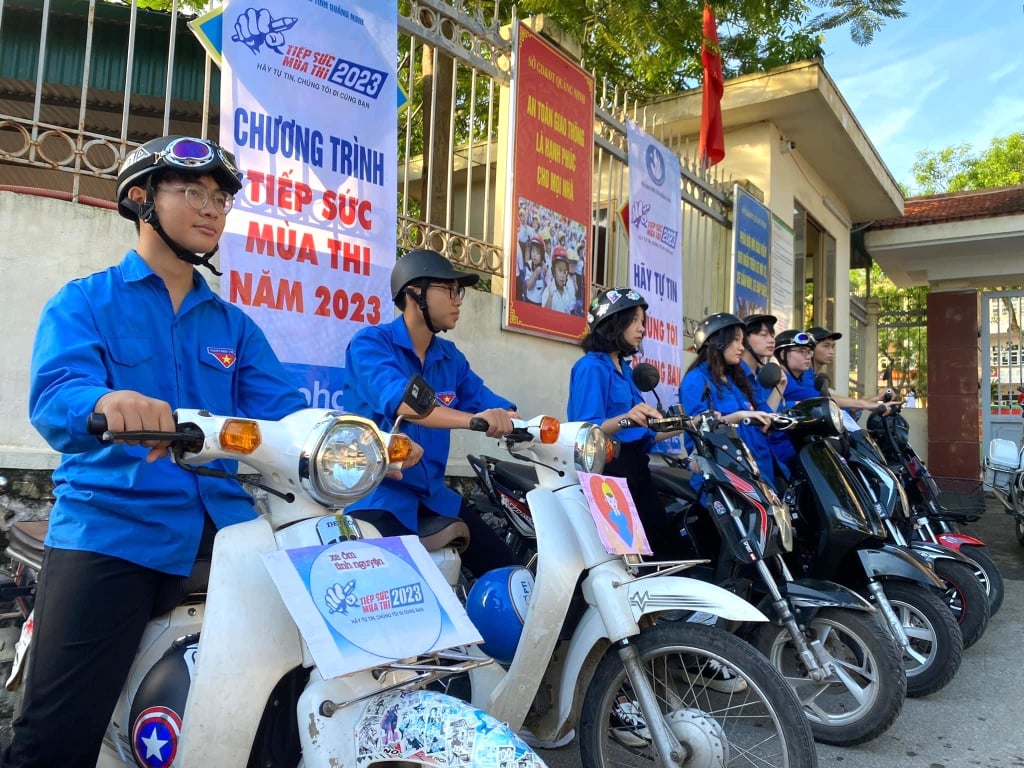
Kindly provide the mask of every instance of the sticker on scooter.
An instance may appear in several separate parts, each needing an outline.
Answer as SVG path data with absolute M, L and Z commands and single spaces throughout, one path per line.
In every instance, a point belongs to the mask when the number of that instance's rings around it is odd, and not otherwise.
M 176 757 L 181 730 L 181 717 L 171 709 L 157 706 L 144 710 L 135 721 L 132 736 L 132 748 L 137 764 L 154 768 L 165 768 L 171 765 Z
M 264 560 L 277 587 L 322 673 L 327 677 L 340 676 L 412 656 L 483 641 L 417 536 L 336 542 L 328 546 L 309 547 L 264 553 Z
M 588 502 L 590 512 L 595 522 L 600 539 L 607 552 L 614 554 L 651 555 L 652 551 L 625 479 L 621 478 L 581 472 L 578 475 L 582 490 Z

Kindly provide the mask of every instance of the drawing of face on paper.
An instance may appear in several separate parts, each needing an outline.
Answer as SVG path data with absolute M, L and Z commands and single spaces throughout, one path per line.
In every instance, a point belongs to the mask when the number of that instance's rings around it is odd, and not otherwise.
M 607 551 L 616 554 L 650 554 L 651 551 L 625 479 L 584 473 L 579 473 L 583 492 L 589 503 L 599 536 Z

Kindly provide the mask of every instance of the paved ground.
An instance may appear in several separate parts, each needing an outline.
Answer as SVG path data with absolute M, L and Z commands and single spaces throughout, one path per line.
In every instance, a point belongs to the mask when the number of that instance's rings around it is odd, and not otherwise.
M 821 767 L 857 768 L 1024 768 L 1024 670 L 1024 549 L 1014 539 L 1012 520 L 991 502 L 987 514 L 967 531 L 985 540 L 1006 581 L 1006 599 L 1000 612 L 992 621 L 984 637 L 966 653 L 958 676 L 944 689 L 928 698 L 908 700 L 896 724 L 876 741 L 854 748 L 817 747 Z M 541 752 L 551 768 L 572 768 L 579 765 L 578 745 L 574 742 L 562 750 Z M 7 717 L 0 699 L 0 747 L 10 739 Z
M 871 743 L 852 748 L 817 746 L 821 768 L 1024 768 L 1024 727 L 1020 724 L 1024 713 L 1024 550 L 1014 538 L 1012 519 L 990 500 L 985 516 L 965 531 L 984 539 L 1007 584 L 1004 606 L 990 624 L 983 638 L 965 652 L 960 671 L 948 686 L 930 697 L 907 700 L 897 722 L 882 736 Z M 541 752 L 551 768 L 568 768 L 579 765 L 579 751 L 575 742 L 562 750 Z

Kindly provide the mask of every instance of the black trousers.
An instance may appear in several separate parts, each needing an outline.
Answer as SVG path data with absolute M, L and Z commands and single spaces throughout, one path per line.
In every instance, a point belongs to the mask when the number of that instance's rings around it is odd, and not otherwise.
M 33 642 L 26 672 L 22 713 L 13 723 L 14 738 L 0 761 L 5 768 L 94 768 L 106 730 L 149 619 L 176 606 L 183 578 L 155 571 L 121 559 L 88 552 L 46 548 L 35 599 Z M 208 518 L 199 552 L 206 557 L 211 550 L 215 528 Z
M 483 573 L 496 568 L 513 565 L 520 565 L 511 550 L 497 534 L 480 516 L 473 507 L 463 500 L 458 516 L 468 526 L 470 533 L 470 542 L 468 548 L 461 555 L 462 565 L 475 577 L 479 578 Z M 383 536 L 394 536 L 415 534 L 386 510 L 360 510 L 351 513 L 353 517 L 367 522 L 375 526 Z M 437 515 L 421 504 L 419 508 L 419 517 Z

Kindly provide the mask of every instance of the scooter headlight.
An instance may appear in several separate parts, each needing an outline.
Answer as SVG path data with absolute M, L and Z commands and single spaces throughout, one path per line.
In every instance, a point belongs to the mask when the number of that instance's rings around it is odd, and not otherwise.
M 604 432 L 598 426 L 591 424 L 584 424 L 577 433 L 574 448 L 574 461 L 577 470 L 590 473 L 598 473 L 602 472 L 611 452 L 611 444 Z
M 388 465 L 388 451 L 381 433 L 373 423 L 360 417 L 339 415 L 324 423 L 311 435 L 301 458 L 300 475 L 304 487 L 317 502 L 332 507 L 343 507 L 365 496 L 377 486 L 385 475 Z
M 841 435 L 845 429 L 843 420 L 841 410 L 835 401 L 831 399 L 828 399 L 828 411 L 831 422 L 836 435 Z

